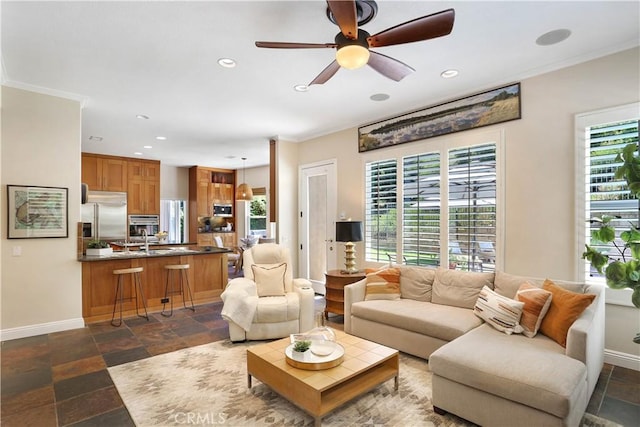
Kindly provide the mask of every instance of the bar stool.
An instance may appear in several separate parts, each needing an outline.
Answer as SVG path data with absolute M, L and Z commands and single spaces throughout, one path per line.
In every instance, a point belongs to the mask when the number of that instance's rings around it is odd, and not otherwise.
M 173 298 L 170 298 L 171 295 L 179 293 L 182 297 L 184 309 L 187 308 L 195 312 L 192 294 L 189 283 L 188 272 L 187 270 L 190 268 L 189 264 L 169 264 L 164 266 L 167 273 L 164 298 L 162 299 L 163 307 L 161 314 L 166 317 L 171 317 L 173 313 Z M 186 287 L 191 303 L 191 307 L 186 307 L 185 292 L 184 290 L 185 286 L 186 281 Z M 165 312 L 166 303 L 170 301 L 170 310 L 167 315 Z M 180 281 L 179 289 L 175 290 L 175 283 L 176 279 Z M 179 277 L 173 277 L 172 272 L 176 272 Z
M 125 274 L 132 274 L 132 296 L 126 300 L 135 300 L 136 308 L 136 314 L 140 317 L 145 318 L 149 321 L 145 299 L 141 284 L 140 273 L 144 270 L 143 267 L 134 267 L 132 268 L 119 269 L 113 270 L 113 274 L 117 276 L 117 284 L 112 316 L 111 325 L 119 327 L 122 323 L 122 313 L 124 297 L 124 284 L 123 282 Z M 118 298 L 120 301 L 120 313 L 119 322 L 115 324 L 115 315 Z M 138 291 L 140 294 L 144 309 L 144 315 L 139 314 L 138 301 Z

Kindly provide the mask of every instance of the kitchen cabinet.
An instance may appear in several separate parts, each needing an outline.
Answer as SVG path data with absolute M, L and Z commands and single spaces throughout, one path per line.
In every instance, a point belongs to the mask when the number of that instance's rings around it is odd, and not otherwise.
M 160 162 L 147 160 L 128 161 L 128 187 L 127 191 L 128 197 L 128 214 L 159 214 L 160 208 Z
M 198 233 L 197 238 L 197 242 L 198 246 L 209 246 L 218 247 L 215 241 L 215 237 L 220 237 L 222 241 L 223 247 L 228 248 L 233 248 L 237 246 L 236 237 L 236 232 L 214 232 L 212 233 Z
M 200 246 L 215 246 L 213 239 L 212 233 L 198 233 L 197 238 L 197 245 Z
M 160 161 L 144 160 L 128 160 L 128 179 L 141 179 L 148 180 L 159 181 L 160 177 Z
M 233 248 L 237 246 L 236 237 L 236 233 L 234 232 L 224 232 L 220 233 L 212 233 L 213 237 L 218 236 L 222 239 L 223 245 L 226 248 Z
M 87 184 L 90 190 L 122 192 L 127 191 L 127 160 L 123 158 L 86 153 L 82 153 L 81 160 L 81 170 L 82 182 Z
M 165 292 L 166 271 L 163 266 L 170 264 L 189 264 L 190 268 L 187 272 L 195 304 L 199 305 L 220 300 L 220 295 L 223 291 L 228 279 L 228 258 L 227 253 L 204 252 L 196 254 L 154 257 L 152 256 L 138 257 L 130 259 L 102 260 L 82 262 L 82 314 L 86 323 L 101 321 L 110 319 L 112 315 L 115 293 L 115 281 L 113 273 L 114 269 L 137 267 L 143 267 L 145 271 L 141 273 L 142 284 L 149 313 L 158 312 L 164 307 L 162 302 Z M 134 302 L 125 299 L 131 296 L 131 278 L 126 276 L 124 290 L 125 303 L 123 316 L 135 315 L 136 311 Z M 178 294 L 172 296 L 177 307 L 182 306 L 182 297 Z
M 198 232 L 198 217 L 214 216 L 213 207 L 214 204 L 228 204 L 235 206 L 235 170 L 209 168 L 198 166 L 194 166 L 189 169 L 189 238 L 193 241 L 198 241 L 200 246 L 213 246 L 213 243 L 205 243 L 201 244 L 201 239 Z M 230 223 L 235 227 L 235 217 L 225 218 Z M 232 238 L 227 237 L 228 242 L 235 241 L 235 232 Z M 233 243 L 228 246 L 237 246 Z

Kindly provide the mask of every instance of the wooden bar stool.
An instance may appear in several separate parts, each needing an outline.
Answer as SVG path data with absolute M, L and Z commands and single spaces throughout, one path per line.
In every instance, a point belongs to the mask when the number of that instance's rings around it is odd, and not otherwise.
M 126 300 L 135 300 L 136 308 L 136 314 L 140 317 L 145 318 L 149 320 L 146 306 L 146 302 L 142 288 L 140 274 L 145 269 L 142 267 L 134 267 L 132 268 L 119 269 L 113 270 L 113 274 L 117 276 L 117 284 L 112 316 L 111 325 L 119 327 L 122 323 L 122 315 L 124 296 L 124 275 L 128 274 L 132 274 L 132 296 Z M 139 314 L 138 301 L 138 291 L 140 294 L 144 309 L 144 315 Z M 116 325 L 115 318 L 116 306 L 119 298 L 120 304 L 120 312 L 119 321 Z
M 161 314 L 166 317 L 172 316 L 173 312 L 173 299 L 171 295 L 179 293 L 182 297 L 184 309 L 187 308 L 195 312 L 192 293 L 190 288 L 188 274 L 189 264 L 169 264 L 164 266 L 167 273 L 164 298 L 162 299 L 163 307 Z M 185 290 L 185 282 L 186 284 L 186 289 L 189 295 L 191 307 L 186 307 Z M 165 311 L 166 303 L 170 301 L 170 310 L 168 314 Z M 175 283 L 179 279 L 179 289 L 175 289 Z M 178 277 L 172 277 L 175 276 L 172 272 L 176 272 Z

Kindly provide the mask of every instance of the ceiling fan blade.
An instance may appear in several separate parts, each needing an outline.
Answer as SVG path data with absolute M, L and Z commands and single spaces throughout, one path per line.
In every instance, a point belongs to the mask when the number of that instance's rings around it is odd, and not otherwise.
M 256 41 L 255 45 L 260 48 L 277 48 L 286 49 L 309 48 L 334 48 L 338 46 L 334 43 L 306 43 L 284 42 L 274 42 Z
M 343 35 L 350 39 L 356 39 L 358 35 L 357 21 L 356 2 L 354 1 L 335 0 L 333 1 L 327 0 L 327 3 Z
M 336 74 L 336 73 L 340 68 L 340 66 L 335 59 L 331 64 L 324 69 L 309 85 L 310 86 L 316 84 L 323 84 Z
M 447 35 L 452 31 L 455 16 L 455 12 L 452 8 L 443 11 L 406 22 L 390 28 L 371 36 L 367 39 L 370 47 L 378 47 L 409 43 L 413 42 L 426 40 Z
M 381 74 L 395 81 L 399 81 L 415 71 L 412 67 L 400 61 L 385 55 L 376 52 L 370 51 L 370 56 L 368 61 L 368 65 Z

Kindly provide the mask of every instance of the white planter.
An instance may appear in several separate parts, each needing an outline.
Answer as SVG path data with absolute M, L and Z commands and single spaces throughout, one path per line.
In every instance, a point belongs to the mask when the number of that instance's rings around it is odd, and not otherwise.
M 113 250 L 110 246 L 109 248 L 87 248 L 86 251 L 86 255 L 89 256 L 101 256 L 108 255 L 112 254 Z

